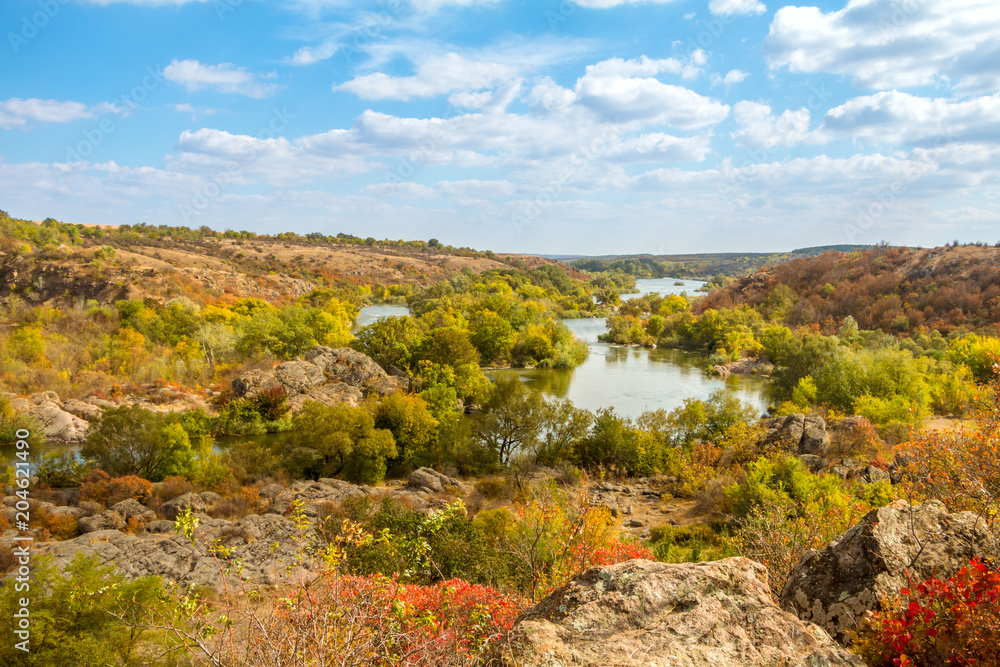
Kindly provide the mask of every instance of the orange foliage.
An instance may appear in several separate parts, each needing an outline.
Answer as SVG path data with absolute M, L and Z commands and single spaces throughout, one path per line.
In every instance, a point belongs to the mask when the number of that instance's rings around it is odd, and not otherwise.
M 143 503 L 149 499 L 152 493 L 152 485 L 148 480 L 132 475 L 116 478 L 112 478 L 102 470 L 93 470 L 83 478 L 79 496 L 80 500 L 89 500 L 110 506 L 125 499 L 133 498 Z

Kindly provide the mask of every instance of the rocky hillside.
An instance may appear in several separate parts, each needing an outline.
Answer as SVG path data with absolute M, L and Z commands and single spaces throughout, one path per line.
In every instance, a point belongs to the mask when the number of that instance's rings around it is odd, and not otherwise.
M 347 235 L 297 234 L 261 235 L 249 232 L 217 232 L 210 229 L 164 228 L 143 225 L 94 227 L 53 221 L 36 222 L 15 219 L 0 210 L 0 298 L 15 294 L 32 303 L 44 303 L 56 299 L 95 300 L 102 304 L 130 298 L 150 298 L 159 301 L 191 292 L 219 299 L 223 294 L 264 299 L 273 302 L 299 297 L 317 288 L 341 285 L 429 285 L 466 270 L 477 272 L 514 267 L 530 269 L 557 261 L 538 257 L 451 247 L 438 242 L 361 239 Z M 584 274 L 560 264 L 575 278 Z
M 1000 247 L 969 245 L 925 249 L 880 247 L 851 253 L 828 252 L 816 257 L 803 258 L 764 268 L 734 281 L 726 287 L 711 293 L 700 305 L 700 309 L 748 305 L 782 316 L 789 325 L 838 325 L 848 316 L 853 316 L 861 329 L 881 329 L 887 332 L 906 333 L 923 326 L 946 333 L 959 328 L 995 330 L 1000 318 Z

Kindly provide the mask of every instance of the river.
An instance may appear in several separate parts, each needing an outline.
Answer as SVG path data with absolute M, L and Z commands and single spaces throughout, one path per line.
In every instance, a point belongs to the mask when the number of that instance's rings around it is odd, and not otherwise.
M 535 369 L 518 371 L 529 385 L 552 397 L 571 400 L 577 407 L 593 410 L 611 406 L 620 414 L 635 418 L 644 411 L 662 408 L 668 411 L 681 405 L 686 398 L 706 399 L 716 389 L 723 388 L 763 411 L 766 407 L 763 381 L 758 378 L 730 377 L 723 379 L 712 375 L 704 356 L 673 349 L 651 349 L 601 343 L 596 337 L 607 330 L 604 318 L 584 318 L 562 320 L 576 336 L 588 342 L 589 354 L 585 362 L 574 369 Z M 662 278 L 658 279 L 639 279 L 636 284 L 640 295 L 655 293 L 662 295 L 688 293 L 694 295 L 705 283 L 701 281 Z M 362 308 L 358 324 L 368 324 L 383 316 L 398 316 L 406 313 L 406 307 L 393 305 L 379 305 Z
M 574 333 L 588 343 L 589 355 L 585 362 L 574 369 L 518 370 L 528 385 L 551 397 L 570 400 L 578 407 L 594 411 L 606 407 L 613 407 L 617 413 L 634 418 L 645 411 L 662 408 L 668 411 L 681 405 L 686 398 L 706 399 L 715 389 L 725 388 L 739 398 L 765 410 L 764 381 L 756 378 L 730 377 L 722 380 L 709 372 L 710 368 L 701 355 L 670 349 L 650 349 L 600 343 L 596 337 L 606 331 L 605 319 L 599 318 L 562 320 Z M 657 293 L 663 295 L 695 292 L 704 282 L 665 278 L 636 280 L 640 294 Z M 404 305 L 375 305 L 361 309 L 358 319 L 358 327 L 370 324 L 380 317 L 405 315 L 408 311 Z M 32 455 L 36 456 L 47 451 L 76 451 L 76 446 L 41 445 Z M 0 461 L 13 461 L 16 454 L 14 446 L 0 446 Z M 241 438 L 220 438 L 220 444 Z M 280 438 L 280 435 L 258 437 Z

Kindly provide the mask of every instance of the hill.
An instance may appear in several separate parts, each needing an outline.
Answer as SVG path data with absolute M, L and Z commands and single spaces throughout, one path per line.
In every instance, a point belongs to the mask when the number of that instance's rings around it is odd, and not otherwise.
M 169 298 L 180 295 L 218 298 L 224 293 L 274 302 L 297 298 L 318 288 L 356 288 L 363 285 L 387 288 L 408 284 L 425 287 L 467 270 L 474 274 L 513 268 L 529 270 L 546 265 L 560 265 L 572 278 L 584 278 L 584 274 L 553 260 L 520 254 L 501 254 L 445 245 L 435 240 L 415 241 L 363 239 L 345 234 L 336 235 L 283 233 L 274 236 L 245 232 L 144 225 L 99 226 L 64 223 L 49 219 L 39 222 L 16 219 L 0 210 L 0 298 L 16 294 L 35 304 L 62 297 L 110 303 L 120 299 L 145 298 Z
M 849 253 L 834 251 L 796 259 L 760 269 L 710 294 L 699 306 L 700 310 L 748 305 L 765 311 L 786 310 L 783 319 L 790 325 L 810 325 L 818 322 L 825 330 L 836 326 L 851 315 L 861 329 L 881 329 L 888 332 L 905 333 L 924 327 L 947 333 L 960 328 L 995 330 L 1000 319 L 1000 247 L 965 245 L 925 249 L 880 247 Z

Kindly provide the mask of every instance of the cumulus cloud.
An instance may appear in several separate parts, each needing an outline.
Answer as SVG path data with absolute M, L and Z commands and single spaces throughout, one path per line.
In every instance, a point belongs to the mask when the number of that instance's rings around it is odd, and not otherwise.
M 1000 14 L 993 0 L 850 0 L 842 10 L 826 12 L 815 6 L 781 8 L 776 12 L 765 41 L 764 54 L 772 68 L 786 67 L 793 72 L 823 72 L 851 76 L 858 85 L 868 88 L 898 88 L 944 83 L 962 91 L 996 90 L 1000 85 Z
M 787 110 L 779 116 L 774 115 L 769 105 L 751 101 L 741 101 L 733 106 L 734 118 L 739 128 L 732 136 L 737 143 L 748 146 L 770 148 L 780 145 L 793 145 L 806 140 L 809 135 L 810 113 L 807 109 Z
M 415 97 L 429 97 L 461 91 L 477 91 L 517 77 L 517 67 L 506 64 L 470 60 L 456 53 L 449 53 L 441 56 L 430 56 L 420 62 L 414 75 L 403 77 L 392 76 L 379 72 L 355 78 L 342 84 L 334 86 L 335 91 L 341 90 L 351 92 L 366 100 L 408 100 Z
M 604 119 L 618 122 L 643 121 L 650 123 L 663 123 L 680 129 L 691 129 L 718 123 L 729 114 L 728 106 L 684 87 L 664 83 L 649 75 L 641 78 L 630 74 L 673 71 L 677 68 L 672 58 L 662 61 L 620 61 L 616 59 L 587 67 L 586 74 L 577 81 L 575 90 L 579 103 L 591 109 Z
M 163 70 L 164 79 L 183 85 L 190 91 L 212 89 L 224 93 L 239 94 L 254 98 L 262 98 L 273 94 L 277 89 L 277 84 L 266 83 L 260 79 L 274 78 L 275 74 L 259 75 L 229 63 L 210 65 L 203 64 L 196 60 L 185 60 L 179 61 L 175 59 Z
M 17 98 L 12 98 L 5 101 L 0 101 L 0 128 L 5 129 L 28 126 L 32 123 L 65 123 L 80 119 L 93 117 L 92 111 L 84 104 L 73 101 L 46 100 L 34 98 L 25 99 Z
M 905 144 L 923 146 L 957 142 L 973 142 L 1000 143 L 1000 93 L 963 100 L 921 97 L 893 90 L 853 99 L 830 110 L 825 116 L 823 130 L 832 135 L 862 140 L 874 144 Z
M 709 9 L 713 14 L 725 16 L 739 15 L 760 14 L 766 11 L 766 6 L 758 0 L 710 0 L 709 5 Z

